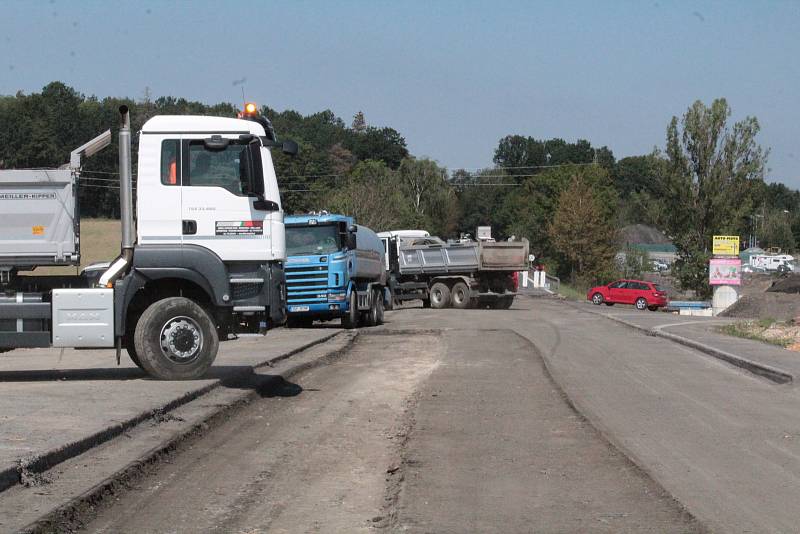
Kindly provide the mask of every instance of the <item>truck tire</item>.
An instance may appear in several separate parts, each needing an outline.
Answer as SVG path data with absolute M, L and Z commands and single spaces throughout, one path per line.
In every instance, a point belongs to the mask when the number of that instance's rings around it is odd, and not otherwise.
M 442 309 L 450 306 L 451 295 L 449 287 L 445 284 L 441 282 L 438 282 L 433 284 L 430 291 L 430 304 L 433 309 Z
M 184 297 L 172 297 L 153 302 L 141 316 L 135 327 L 134 342 L 135 352 L 144 370 L 152 377 L 163 380 L 189 380 L 202 378 L 211 366 L 217 354 L 219 342 L 216 326 L 210 314 L 196 302 Z
M 385 301 L 385 305 L 384 309 L 389 311 L 393 310 L 395 306 L 395 302 L 393 294 L 391 290 L 387 288 L 382 293 L 383 298 L 384 296 Z
M 379 293 L 373 290 L 372 295 L 371 302 L 369 311 L 364 314 L 364 324 L 368 327 L 372 327 L 377 326 L 378 322 L 378 301 L 381 300 Z
M 132 362 L 140 369 L 144 370 L 140 360 L 136 351 L 134 340 L 135 334 L 135 327 L 139 318 L 138 316 L 134 317 L 129 316 L 127 320 L 125 338 L 125 347 Z
M 341 318 L 341 324 L 344 329 L 353 329 L 357 327 L 359 322 L 359 317 L 357 293 L 354 289 L 349 296 L 349 308 L 348 313 Z
M 514 300 L 514 296 L 507 296 L 499 298 L 495 305 L 495 309 L 509 309 L 512 305 Z
M 470 291 L 466 283 L 462 282 L 458 282 L 451 288 L 451 299 L 453 308 L 460 309 L 466 309 L 470 307 L 471 302 L 470 295 Z
M 382 298 L 377 299 L 377 321 L 376 325 L 382 325 L 384 322 L 384 302 Z M 379 296 L 383 294 L 382 292 L 379 292 Z

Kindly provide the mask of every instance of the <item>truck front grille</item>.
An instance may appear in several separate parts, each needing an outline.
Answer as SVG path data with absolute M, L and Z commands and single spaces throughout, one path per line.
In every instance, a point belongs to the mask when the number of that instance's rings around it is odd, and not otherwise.
M 298 266 L 285 267 L 285 272 L 287 288 L 287 297 L 289 305 L 296 304 L 303 304 L 327 302 L 328 276 L 328 265 L 303 265 Z

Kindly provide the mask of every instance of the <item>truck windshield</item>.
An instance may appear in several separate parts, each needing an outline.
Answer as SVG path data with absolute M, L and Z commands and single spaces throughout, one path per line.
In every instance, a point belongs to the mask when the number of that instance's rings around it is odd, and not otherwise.
M 235 140 L 222 150 L 209 150 L 205 148 L 202 140 L 193 140 L 188 142 L 188 172 L 184 172 L 184 186 L 203 187 L 221 187 L 238 196 L 247 196 L 256 192 L 251 190 L 251 185 L 262 179 L 259 154 L 254 158 L 252 152 L 252 146 Z
M 317 226 L 286 226 L 286 252 L 288 256 L 309 255 L 318 255 L 329 254 L 342 249 L 341 236 L 337 225 L 319 225 Z

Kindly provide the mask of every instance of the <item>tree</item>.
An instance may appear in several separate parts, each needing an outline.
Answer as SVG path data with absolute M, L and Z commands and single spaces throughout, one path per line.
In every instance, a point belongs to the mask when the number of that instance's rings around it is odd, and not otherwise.
M 767 211 L 762 222 L 759 237 L 760 246 L 765 248 L 770 247 L 776 247 L 780 248 L 784 251 L 791 251 L 795 249 L 796 244 L 792 229 L 792 222 L 789 210 L 777 209 Z
M 458 203 L 455 193 L 447 178 L 447 171 L 429 159 L 406 158 L 401 162 L 398 171 L 400 185 L 414 219 L 413 228 L 423 228 L 435 234 L 445 236 L 451 234 L 456 226 L 457 209 Z
M 327 211 L 350 215 L 356 218 L 357 222 L 377 231 L 390 230 L 405 227 L 405 223 L 411 218 L 409 209 L 401 190 L 397 186 L 397 173 L 388 168 L 383 161 L 368 160 L 357 164 L 347 179 L 339 183 L 339 187 L 329 189 L 324 204 Z
M 357 133 L 362 133 L 366 131 L 367 127 L 365 117 L 362 111 L 358 111 L 354 116 L 352 122 L 351 129 Z
M 731 111 L 725 99 L 717 99 L 708 107 L 698 100 L 687 110 L 679 124 L 678 117 L 673 117 L 667 129 L 667 172 L 662 199 L 666 207 L 664 224 L 666 232 L 673 240 L 678 252 L 675 271 L 682 286 L 704 295 L 710 292 L 707 277 L 707 264 L 712 237 L 714 233 L 739 235 L 746 231 L 748 218 L 753 212 L 759 189 L 762 184 L 767 154 L 754 140 L 760 129 L 756 117 L 748 117 L 728 127 Z
M 602 200 L 582 177 L 575 174 L 568 187 L 559 195 L 557 208 L 552 221 L 547 230 L 555 249 L 565 257 L 570 265 L 572 282 L 595 283 L 613 270 L 617 244 L 617 234 L 615 226 L 605 215 L 602 206 Z

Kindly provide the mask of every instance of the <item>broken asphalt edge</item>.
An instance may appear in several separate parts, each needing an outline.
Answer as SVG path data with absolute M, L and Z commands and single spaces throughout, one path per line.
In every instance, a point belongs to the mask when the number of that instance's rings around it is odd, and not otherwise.
M 65 461 L 75 457 L 116 437 L 156 415 L 162 415 L 201 397 L 229 382 L 244 379 L 250 371 L 274 364 L 315 346 L 327 342 L 343 332 L 335 332 L 251 366 L 239 373 L 217 380 L 212 383 L 186 393 L 158 407 L 141 413 L 124 421 L 112 423 L 103 429 L 83 438 L 39 454 L 15 462 L 0 469 L 0 493 L 21 483 L 23 473 L 42 473 Z

